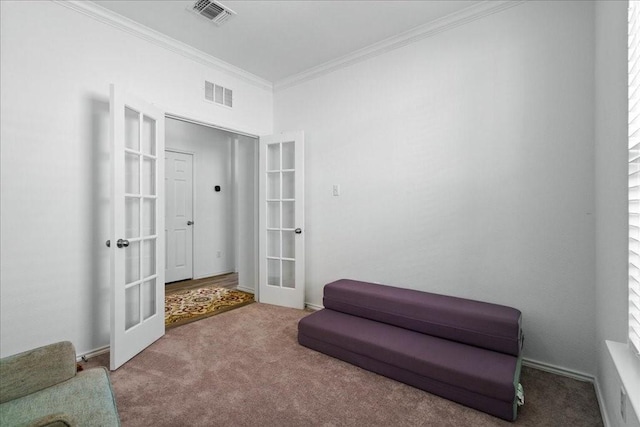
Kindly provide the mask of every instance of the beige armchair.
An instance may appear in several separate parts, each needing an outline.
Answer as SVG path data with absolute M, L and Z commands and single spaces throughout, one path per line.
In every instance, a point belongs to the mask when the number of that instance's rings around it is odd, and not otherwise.
M 19 426 L 39 427 L 44 426 L 62 427 L 67 426 L 121 426 L 113 392 L 107 370 L 103 368 L 95 368 L 76 373 L 76 352 L 71 342 L 60 342 L 0 359 L 0 425 L 4 427 Z

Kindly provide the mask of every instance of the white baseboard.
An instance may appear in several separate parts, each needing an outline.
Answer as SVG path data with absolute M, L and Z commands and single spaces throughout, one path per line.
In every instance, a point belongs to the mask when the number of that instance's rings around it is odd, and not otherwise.
M 573 370 L 538 361 L 526 358 L 523 358 L 523 365 L 547 372 L 563 376 L 582 381 L 593 383 L 595 382 L 594 376 L 588 374 Z
M 241 286 L 237 286 L 236 289 L 241 291 L 253 294 L 255 294 L 255 289 Z
M 232 270 L 210 273 L 206 273 L 202 275 L 196 276 L 195 276 L 190 280 L 197 280 L 201 279 L 214 277 L 228 274 L 233 273 L 236 271 L 232 269 Z
M 606 412 L 605 402 L 597 377 L 596 377 L 594 382 L 595 392 L 603 422 L 604 427 L 609 427 L 613 424 L 610 423 L 607 411 Z
M 320 305 L 313 304 L 311 303 L 305 302 L 305 307 L 313 310 L 316 311 L 324 309 L 324 307 Z
M 111 346 L 107 345 L 106 346 L 100 347 L 89 351 L 82 354 L 77 354 L 76 357 L 77 362 L 79 362 L 84 359 L 87 359 L 101 355 L 109 352 Z
M 603 420 L 604 427 L 611 427 L 604 404 L 604 399 L 603 399 L 597 378 L 591 375 L 581 372 L 530 359 L 523 358 L 523 365 L 529 367 L 562 376 L 586 382 L 593 383 L 597 400 L 601 416 Z

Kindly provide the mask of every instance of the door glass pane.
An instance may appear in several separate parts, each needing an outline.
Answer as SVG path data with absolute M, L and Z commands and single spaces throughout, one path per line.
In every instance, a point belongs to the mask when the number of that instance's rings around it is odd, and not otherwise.
M 156 129 L 156 121 L 149 117 L 143 115 L 142 144 L 142 153 L 156 156 L 156 137 L 155 133 Z
M 143 305 L 143 319 L 145 320 L 152 316 L 156 314 L 156 279 L 152 279 L 143 283 L 142 291 Z
M 273 286 L 280 286 L 280 260 L 267 259 L 267 284 Z
M 280 202 L 267 202 L 267 228 L 280 228 Z
M 140 247 L 139 242 L 130 242 L 129 246 L 125 250 L 125 283 L 128 284 L 140 279 L 139 278 L 139 269 L 140 251 Z
M 135 154 L 127 153 L 125 155 L 125 193 L 132 194 L 140 194 L 139 175 L 139 156 Z
M 282 145 L 282 170 L 293 170 L 295 166 L 295 146 L 294 142 L 283 142 Z
M 286 202 L 282 202 L 282 228 L 291 229 L 295 228 L 295 202 L 291 201 Z
M 282 172 L 282 199 L 295 199 L 295 172 Z
M 282 286 L 288 288 L 295 288 L 295 262 L 291 261 L 282 261 Z
M 139 152 L 140 146 L 140 132 L 139 113 L 136 111 L 125 106 L 125 148 L 131 149 Z
M 143 178 L 142 194 L 147 195 L 156 195 L 156 182 L 155 159 L 148 158 L 144 157 L 143 160 L 143 169 L 142 174 Z
M 143 236 L 147 236 L 154 235 L 156 231 L 156 222 L 155 217 L 156 199 L 143 199 L 142 220 L 142 230 Z
M 280 199 L 280 172 L 274 173 L 267 173 L 267 199 Z
M 282 234 L 282 258 L 288 258 L 295 259 L 295 236 L 294 232 L 290 231 L 283 231 Z
M 146 278 L 156 273 L 155 259 L 156 249 L 156 239 L 150 239 L 142 241 L 142 255 L 143 265 L 142 263 L 143 278 Z
M 267 231 L 267 256 L 272 257 L 280 257 L 280 231 Z
M 140 284 L 135 285 L 130 287 L 125 290 L 125 329 L 129 329 L 134 326 L 140 323 Z
M 267 147 L 267 170 L 274 171 L 280 170 L 280 144 L 276 143 L 277 144 L 269 144 Z
M 139 237 L 140 233 L 139 227 L 140 223 L 140 203 L 139 198 L 125 197 L 125 235 L 127 239 Z

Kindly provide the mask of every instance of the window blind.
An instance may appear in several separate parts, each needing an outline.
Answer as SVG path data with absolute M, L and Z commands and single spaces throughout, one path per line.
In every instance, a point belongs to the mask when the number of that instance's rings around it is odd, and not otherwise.
M 640 101 L 640 5 L 638 1 L 629 1 L 628 43 L 628 79 L 629 87 L 628 91 L 629 107 L 628 131 L 629 139 L 628 143 L 629 151 L 629 283 L 629 340 L 636 353 L 640 353 Z

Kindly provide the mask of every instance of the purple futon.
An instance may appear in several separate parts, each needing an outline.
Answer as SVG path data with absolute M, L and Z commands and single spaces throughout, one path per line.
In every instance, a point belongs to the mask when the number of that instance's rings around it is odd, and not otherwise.
M 343 279 L 326 285 L 324 289 L 324 309 L 303 318 L 298 324 L 298 339 L 300 344 L 358 366 L 507 420 L 516 420 L 518 400 L 516 395 L 520 377 L 522 339 L 520 311 L 509 307 L 411 290 Z

